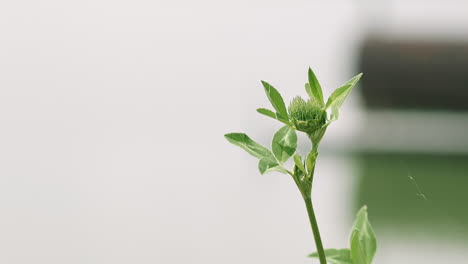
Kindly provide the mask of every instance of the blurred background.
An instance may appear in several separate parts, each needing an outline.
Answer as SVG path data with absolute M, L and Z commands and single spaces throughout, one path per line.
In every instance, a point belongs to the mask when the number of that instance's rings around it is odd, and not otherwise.
M 298 94 L 305 96 L 303 86 L 307 79 L 307 67 L 312 66 L 327 95 L 360 71 L 365 75 L 343 107 L 339 120 L 331 126 L 321 146 L 313 195 L 325 247 L 347 247 L 349 231 L 358 208 L 366 203 L 378 240 L 378 251 L 374 263 L 464 263 L 468 257 L 468 133 L 468 2 L 455 0 L 333 1 L 142 1 L 99 0 L 87 1 L 19 1 L 0 2 L 0 262 L 11 264 L 48 263 L 165 263 L 227 263 L 319 263 L 306 257 L 315 248 L 302 199 L 290 177 L 274 173 L 260 176 L 255 159 L 227 143 L 222 134 L 234 131 L 245 132 L 261 143 L 269 145 L 274 131 L 282 126 L 255 113 L 257 107 L 270 107 L 259 81 L 263 78 L 278 88 L 287 102 Z M 307 139 L 301 138 L 301 153 L 308 151 Z

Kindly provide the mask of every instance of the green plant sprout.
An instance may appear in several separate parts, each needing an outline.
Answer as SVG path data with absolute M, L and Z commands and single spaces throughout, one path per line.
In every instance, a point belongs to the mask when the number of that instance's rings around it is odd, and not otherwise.
M 310 99 L 306 100 L 300 97 L 295 97 L 287 108 L 281 95 L 273 86 L 266 82 L 262 81 L 266 94 L 275 111 L 263 108 L 256 109 L 260 113 L 286 124 L 273 135 L 271 150 L 259 144 L 243 133 L 230 133 L 225 135 L 226 140 L 243 149 L 255 157 L 259 159 L 258 167 L 261 174 L 276 171 L 291 176 L 298 188 L 305 202 L 316 246 L 317 252 L 308 256 L 318 258 L 321 264 L 326 264 L 327 260 L 331 264 L 370 264 L 376 252 L 376 239 L 372 228 L 368 220 L 367 207 L 363 206 L 359 211 L 351 232 L 350 249 L 328 249 L 324 250 L 311 198 L 312 185 L 318 152 L 318 148 L 328 126 L 334 121 L 338 119 L 340 107 L 363 74 L 359 74 L 334 91 L 325 103 L 321 86 L 313 71 L 309 67 L 308 74 L 308 82 L 304 87 Z M 305 157 L 301 157 L 296 151 L 297 145 L 297 137 L 296 130 L 305 133 L 311 141 L 312 146 L 310 152 Z M 293 156 L 294 166 L 290 171 L 284 167 L 284 163 Z

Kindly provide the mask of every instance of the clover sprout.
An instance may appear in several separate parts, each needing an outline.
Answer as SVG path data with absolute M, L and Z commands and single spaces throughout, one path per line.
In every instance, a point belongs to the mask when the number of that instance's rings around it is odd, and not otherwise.
M 321 264 L 349 264 L 370 264 L 376 252 L 376 239 L 372 228 L 368 220 L 367 207 L 362 207 L 358 214 L 352 230 L 349 249 L 324 249 L 313 207 L 311 196 L 314 174 L 318 152 L 318 148 L 328 126 L 339 117 L 340 108 L 351 91 L 363 74 L 358 74 L 333 92 L 325 103 L 321 86 L 313 71 L 309 67 L 308 74 L 308 82 L 304 85 L 309 98 L 305 99 L 298 96 L 294 98 L 287 107 L 280 93 L 269 83 L 262 81 L 265 92 L 274 110 L 259 108 L 257 112 L 285 124 L 274 135 L 270 149 L 257 143 L 244 133 L 229 133 L 224 136 L 228 141 L 244 150 L 259 160 L 258 169 L 262 175 L 272 171 L 276 171 L 291 176 L 298 188 L 305 202 L 316 246 L 317 251 L 309 256 L 319 258 Z M 297 146 L 297 131 L 302 132 L 310 139 L 312 147 L 309 153 L 303 157 L 296 152 Z M 295 164 L 292 169 L 285 168 L 284 163 L 292 157 Z

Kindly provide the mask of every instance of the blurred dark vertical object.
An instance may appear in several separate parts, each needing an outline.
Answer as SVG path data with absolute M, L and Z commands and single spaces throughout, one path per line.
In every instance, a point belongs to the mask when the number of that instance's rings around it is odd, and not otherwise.
M 409 41 L 394 41 L 371 38 L 364 42 L 361 52 L 359 69 L 366 74 L 361 83 L 361 89 L 366 107 L 372 109 L 415 110 L 433 110 L 464 111 L 468 110 L 468 43 L 437 43 Z
M 365 78 L 361 79 L 360 88 L 366 108 L 367 123 L 361 134 L 358 157 L 362 171 L 358 192 L 357 207 L 361 204 L 368 204 L 373 210 L 374 223 L 377 228 L 388 228 L 405 232 L 424 231 L 431 230 L 431 234 L 436 237 L 449 234 L 453 237 L 465 237 L 468 233 L 468 211 L 460 212 L 459 201 L 468 201 L 468 193 L 457 188 L 468 185 L 468 135 L 465 131 L 468 127 L 468 43 L 455 42 L 451 39 L 444 42 L 394 39 L 373 37 L 364 41 L 360 51 L 359 70 L 365 73 Z

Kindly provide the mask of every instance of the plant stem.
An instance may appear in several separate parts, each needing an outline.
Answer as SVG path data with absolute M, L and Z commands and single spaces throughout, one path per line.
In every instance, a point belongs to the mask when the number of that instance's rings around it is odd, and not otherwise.
M 318 255 L 319 255 L 320 264 L 327 264 L 322 242 L 317 222 L 313 208 L 311 197 L 307 197 L 309 198 L 304 198 L 309 218 L 314 237 Z

